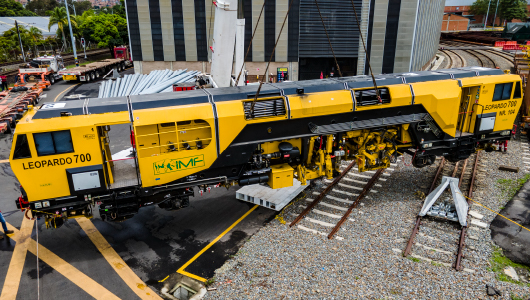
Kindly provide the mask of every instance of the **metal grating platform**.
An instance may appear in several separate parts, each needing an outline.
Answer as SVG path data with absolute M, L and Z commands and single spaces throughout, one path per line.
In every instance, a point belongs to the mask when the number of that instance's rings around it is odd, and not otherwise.
M 302 185 L 297 179 L 293 179 L 293 186 L 277 189 L 273 189 L 266 185 L 257 184 L 245 186 L 240 189 L 236 192 L 236 198 L 240 200 L 256 204 L 274 210 L 279 211 L 295 198 L 300 193 L 309 186 L 309 179 L 306 185 Z

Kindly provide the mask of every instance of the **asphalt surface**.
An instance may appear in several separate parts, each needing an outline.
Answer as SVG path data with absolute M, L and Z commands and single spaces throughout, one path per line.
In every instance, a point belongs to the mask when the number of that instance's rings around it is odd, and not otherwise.
M 149 287 L 158 294 L 164 283 L 158 282 L 172 274 L 253 207 L 248 203 L 235 200 L 236 186 L 229 189 L 217 188 L 201 196 L 197 193 L 190 201 L 190 207 L 175 211 L 167 211 L 156 206 L 141 208 L 138 214 L 131 219 L 118 223 L 103 222 L 94 208 L 94 217 L 91 221 L 106 240 L 132 270 Z M 45 229 L 44 220 L 38 220 L 38 243 L 121 299 L 140 299 L 116 272 L 76 220 L 69 220 L 59 229 Z M 75 284 L 73 279 L 64 275 L 41 260 L 39 264 L 39 274 L 37 278 L 37 260 L 35 255 L 27 251 L 17 293 L 15 299 L 37 299 L 37 285 L 40 285 L 40 299 L 93 299 L 82 284 Z M 204 278 L 212 277 L 215 269 L 219 267 L 253 234 L 275 215 L 274 211 L 260 207 L 252 212 L 214 245 L 187 267 L 185 271 Z M 10 168 L 9 163 L 0 163 L 0 208 L 8 223 L 20 230 L 24 214 L 16 209 L 15 200 L 20 194 L 18 188 L 19 184 Z M 40 103 L 59 101 L 64 95 L 81 94 L 91 97 L 97 97 L 99 82 L 79 85 L 66 82 L 59 82 L 52 86 Z M 16 244 L 13 239 L 5 238 L 0 241 L 0 283 L 4 283 L 9 270 L 14 248 Z M 129 126 L 121 126 L 112 129 L 110 133 L 111 144 L 113 153 L 129 148 Z M 0 135 L 0 161 L 8 158 L 12 140 L 10 135 Z M 37 233 L 34 228 L 31 236 L 33 240 L 37 240 Z M 2 285 L 2 293 L 14 288 Z M 124 71 L 133 73 L 131 69 Z
M 504 255 L 514 262 L 530 266 L 530 232 L 511 222 L 499 216 L 497 216 L 493 221 L 490 226 L 492 238 L 503 250 Z M 530 181 L 525 183 L 516 195 L 508 202 L 503 210 L 501 210 L 500 214 L 518 223 L 527 228 L 530 228 Z

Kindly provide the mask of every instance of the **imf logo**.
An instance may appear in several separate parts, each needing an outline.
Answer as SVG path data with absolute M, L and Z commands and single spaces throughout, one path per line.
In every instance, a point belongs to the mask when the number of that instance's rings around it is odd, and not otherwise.
M 167 159 L 163 160 L 153 163 L 154 170 L 154 174 L 162 174 L 184 170 L 205 166 L 204 155 L 195 156 L 177 159 Z

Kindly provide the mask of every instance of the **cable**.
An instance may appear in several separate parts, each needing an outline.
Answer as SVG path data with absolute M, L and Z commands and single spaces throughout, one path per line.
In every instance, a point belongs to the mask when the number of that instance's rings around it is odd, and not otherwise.
M 272 59 L 274 55 L 276 47 L 282 32 L 288 16 L 293 2 L 293 0 L 291 0 L 287 11 L 281 28 L 277 38 L 269 60 L 266 68 L 265 71 L 263 78 L 266 78 L 267 73 Z M 250 108 L 249 112 L 250 117 L 253 117 L 254 113 L 254 107 L 258 96 L 264 81 L 260 81 L 260 84 Z
M 247 58 L 247 56 L 250 50 L 252 43 L 254 37 L 264 9 L 266 0 L 264 0 L 264 2 L 259 16 L 254 29 L 251 39 L 248 46 L 247 51 L 244 58 L 244 62 L 245 62 Z M 241 67 L 241 69 L 235 82 L 236 87 L 237 86 L 241 75 L 244 67 L 244 63 L 243 63 Z
M 364 39 L 360 28 L 360 24 L 356 10 L 353 0 L 351 0 L 352 5 L 354 12 L 358 28 L 359 33 L 363 46 L 366 58 L 366 60 L 368 64 L 370 72 L 374 86 L 379 103 L 382 103 L 382 101 L 379 90 L 378 90 L 375 78 L 373 74 L 373 73 L 367 51 Z
M 342 77 L 342 74 L 335 55 L 330 39 L 324 22 L 317 0 L 315 0 L 315 2 L 317 9 L 319 13 L 323 28 L 324 28 L 329 44 L 330 47 L 333 55 L 334 60 L 337 67 L 338 72 L 340 77 Z
M 528 231 L 530 231 L 530 229 L 529 229 L 518 223 L 504 216 L 499 213 L 498 213 L 476 201 L 464 195 L 461 194 L 463 193 L 459 193 L 467 199 L 487 209 L 495 214 L 500 216 L 505 219 L 527 230 Z

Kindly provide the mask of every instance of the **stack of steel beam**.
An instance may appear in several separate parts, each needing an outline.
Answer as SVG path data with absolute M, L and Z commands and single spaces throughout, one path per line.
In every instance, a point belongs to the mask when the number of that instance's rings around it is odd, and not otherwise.
M 173 71 L 165 69 L 167 70 L 156 70 L 147 75 L 140 74 L 126 75 L 124 77 L 113 80 L 107 80 L 102 82 L 100 86 L 98 98 L 103 98 L 124 96 L 133 95 L 142 95 L 159 93 L 172 92 L 173 84 L 187 82 L 195 82 L 195 76 L 201 73 L 198 71 L 187 71 L 187 69 Z

